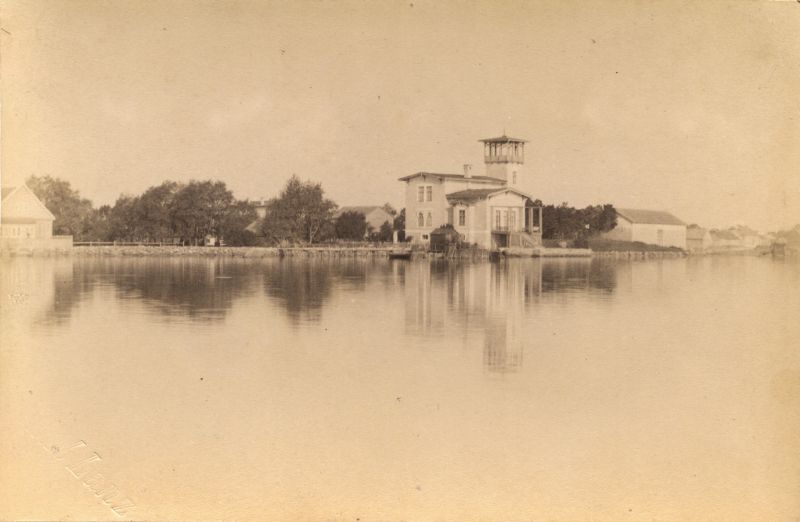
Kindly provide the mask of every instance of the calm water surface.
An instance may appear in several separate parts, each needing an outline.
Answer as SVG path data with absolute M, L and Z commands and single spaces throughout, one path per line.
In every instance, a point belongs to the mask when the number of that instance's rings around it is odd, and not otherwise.
M 115 514 L 65 469 L 80 443 L 102 457 L 91 465 L 135 504 L 127 516 L 139 519 L 532 520 L 793 520 L 800 515 L 800 460 L 796 435 L 800 427 L 800 265 L 763 258 L 719 257 L 639 262 L 600 260 L 513 260 L 495 264 L 287 259 L 264 260 L 116 258 L 2 260 L 0 392 L 0 519 L 39 518 L 115 519 Z

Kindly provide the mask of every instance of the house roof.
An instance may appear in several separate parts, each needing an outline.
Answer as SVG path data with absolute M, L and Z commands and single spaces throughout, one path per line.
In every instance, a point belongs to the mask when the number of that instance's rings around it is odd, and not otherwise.
M 462 174 L 440 173 L 422 172 L 417 172 L 417 173 L 399 178 L 400 181 L 407 181 L 418 176 L 425 176 L 438 177 L 446 179 L 468 179 L 471 181 L 478 181 L 493 182 L 505 184 L 507 182 L 500 178 L 485 176 L 472 176 L 467 178 Z
M 479 140 L 480 142 L 489 143 L 508 143 L 512 142 L 517 143 L 525 143 L 529 140 L 527 140 L 516 138 L 508 137 L 505 134 L 499 137 L 483 139 Z
M 636 209 L 628 209 L 616 208 L 616 213 L 632 223 L 643 224 L 681 225 L 685 226 L 685 223 L 670 213 L 665 211 L 659 211 Z
M 353 212 L 360 213 L 366 216 L 370 213 L 376 210 L 381 210 L 389 214 L 380 206 L 375 205 L 371 206 L 344 206 L 339 208 L 334 214 L 335 218 L 342 214 L 346 212 Z
M 0 201 L 6 199 L 6 197 L 10 195 L 17 187 L 2 187 L 0 190 L 1 194 L 0 195 Z
M 245 230 L 249 231 L 255 234 L 259 234 L 263 220 L 262 218 L 258 218 L 255 220 L 246 227 L 245 226 Z
M 486 198 L 492 195 L 508 192 L 512 192 L 529 199 L 534 199 L 529 195 L 514 188 L 506 187 L 500 188 L 476 189 L 469 189 L 453 192 L 446 195 L 448 200 L 455 200 L 465 202 L 472 202 Z
M 46 219 L 54 220 L 56 218 L 53 214 L 27 185 L 23 184 L 15 187 L 3 187 L 0 190 L 0 201 L 5 202 L 2 208 L 3 214 L 3 220 L 7 222 L 11 219 L 33 219 L 37 220 Z M 10 203 L 10 198 L 17 194 L 28 195 L 28 203 L 22 203 L 21 206 Z M 10 211 L 8 205 L 12 205 Z
M 686 234 L 687 239 L 703 239 L 703 238 L 707 232 L 707 230 L 698 226 L 688 226 Z
M 729 240 L 739 240 L 740 238 L 736 233 L 730 230 L 712 230 L 711 235 L 718 239 Z

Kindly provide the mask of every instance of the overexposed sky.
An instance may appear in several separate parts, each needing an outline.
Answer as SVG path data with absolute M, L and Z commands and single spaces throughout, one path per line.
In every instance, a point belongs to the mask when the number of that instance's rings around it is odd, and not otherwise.
M 713 227 L 743 222 L 764 231 L 800 222 L 800 5 L 795 1 L 530 2 L 502 1 L 376 2 L 326 1 L 322 2 L 16 1 L 2 3 L 2 182 L 13 186 L 31 174 L 63 177 L 97 204 L 112 203 L 121 192 L 138 193 L 162 180 L 221 179 L 241 198 L 274 197 L 292 173 L 319 182 L 339 205 L 391 203 L 402 207 L 403 185 L 397 178 L 418 171 L 461 172 L 463 163 L 475 164 L 474 173 L 483 171 L 480 139 L 504 133 L 529 140 L 523 189 L 546 202 L 613 203 L 619 206 L 670 210 L 683 220 Z

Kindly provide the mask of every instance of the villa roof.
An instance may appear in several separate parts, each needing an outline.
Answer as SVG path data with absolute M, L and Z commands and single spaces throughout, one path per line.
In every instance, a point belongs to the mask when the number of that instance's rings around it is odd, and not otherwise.
M 423 172 L 417 172 L 417 173 L 399 178 L 400 181 L 407 181 L 418 176 L 425 176 L 438 177 L 446 179 L 458 179 L 474 181 L 493 182 L 506 184 L 506 181 L 500 178 L 485 176 L 473 176 L 466 178 L 464 174 L 441 173 Z
M 617 208 L 616 211 L 618 215 L 633 223 L 644 224 L 681 225 L 685 226 L 685 223 L 670 213 L 665 211 L 659 211 L 636 209 L 627 209 Z
M 512 192 L 529 199 L 533 199 L 530 195 L 510 187 L 501 187 L 499 188 L 477 189 L 469 189 L 457 191 L 446 195 L 448 200 L 455 200 L 465 202 L 472 202 L 486 198 L 492 195 L 508 192 Z
M 505 135 L 505 134 L 499 137 L 483 139 L 479 140 L 480 142 L 489 143 L 507 143 L 511 142 L 518 143 L 526 143 L 528 140 L 521 139 L 517 138 L 509 137 Z
M 468 189 L 455 192 L 446 195 L 446 198 L 463 201 L 474 201 L 482 199 L 493 193 L 498 191 L 498 189 L 492 188 L 490 189 Z
M 15 187 L 2 187 L 0 190 L 0 200 L 3 200 L 9 195 L 17 188 Z

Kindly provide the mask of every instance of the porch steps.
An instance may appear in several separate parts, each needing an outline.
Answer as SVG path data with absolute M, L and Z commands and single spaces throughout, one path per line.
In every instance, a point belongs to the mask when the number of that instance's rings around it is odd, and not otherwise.
M 541 246 L 541 242 L 539 238 L 524 232 L 510 232 L 508 239 L 508 246 L 511 247 L 532 248 Z

